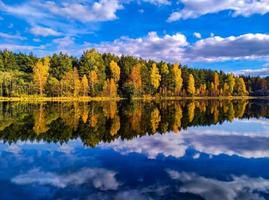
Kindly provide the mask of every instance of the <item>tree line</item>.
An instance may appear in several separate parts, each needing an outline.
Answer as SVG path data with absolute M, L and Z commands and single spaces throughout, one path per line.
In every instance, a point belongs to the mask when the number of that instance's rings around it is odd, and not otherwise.
M 84 52 L 80 58 L 70 56 L 61 52 L 50 56 L 39 58 L 32 54 L 16 53 L 6 50 L 0 51 L 0 96 L 9 97 L 13 97 L 29 95 L 36 95 L 56 97 L 76 97 L 83 96 L 98 97 L 102 96 L 109 97 L 136 97 L 159 96 L 173 97 L 178 96 L 235 96 L 258 95 L 268 95 L 269 78 L 237 76 L 214 70 L 189 68 L 176 63 L 158 62 L 151 60 L 146 60 L 130 56 L 118 56 L 108 53 L 101 54 L 94 49 L 91 49 Z

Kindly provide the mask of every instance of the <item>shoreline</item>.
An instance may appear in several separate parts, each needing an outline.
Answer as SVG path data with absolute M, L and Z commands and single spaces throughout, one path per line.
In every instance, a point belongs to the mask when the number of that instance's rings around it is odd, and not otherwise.
M 35 97 L 28 96 L 30 97 L 0 97 L 0 101 L 3 102 L 80 102 L 101 101 L 99 102 L 106 101 L 116 101 L 127 100 L 127 98 L 117 97 L 112 97 L 114 98 L 108 97 L 39 97 L 33 96 Z M 218 96 L 214 97 L 210 96 L 206 96 L 180 97 L 182 96 L 174 97 L 158 97 L 151 96 L 147 97 L 134 97 L 130 99 L 133 100 L 138 101 L 136 100 L 148 101 L 177 100 L 237 100 L 262 99 L 269 99 L 269 96 Z

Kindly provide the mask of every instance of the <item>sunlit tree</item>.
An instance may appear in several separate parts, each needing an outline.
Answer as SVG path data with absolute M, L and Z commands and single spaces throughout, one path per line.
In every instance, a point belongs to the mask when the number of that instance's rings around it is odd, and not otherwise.
M 34 83 L 38 86 L 39 90 L 39 94 L 42 95 L 43 95 L 45 85 L 46 85 L 49 73 L 50 58 L 48 57 L 43 58 L 45 59 L 39 59 L 36 63 L 33 68 L 33 79 Z
M 174 64 L 172 70 L 173 75 L 175 83 L 175 93 L 177 96 L 180 92 L 182 88 L 183 84 L 183 80 L 181 74 L 182 74 L 181 69 L 180 69 L 178 64 Z
M 159 74 L 159 69 L 158 69 L 156 64 L 154 63 L 153 62 L 151 69 L 150 75 L 151 83 L 154 88 L 154 89 L 158 89 L 160 85 L 161 77 L 160 72 Z
M 195 89 L 195 82 L 194 78 L 192 74 L 190 74 L 188 80 L 188 85 L 187 90 L 190 95 L 194 95 L 196 90 Z

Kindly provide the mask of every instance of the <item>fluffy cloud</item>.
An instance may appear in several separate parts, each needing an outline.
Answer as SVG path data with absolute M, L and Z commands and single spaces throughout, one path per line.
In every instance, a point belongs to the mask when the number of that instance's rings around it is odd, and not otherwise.
M 60 15 L 64 17 L 84 22 L 93 21 L 104 21 L 113 20 L 117 18 L 116 13 L 118 10 L 123 8 L 123 7 L 118 0 L 100 0 L 90 5 L 86 5 L 81 3 L 64 3 L 61 5 L 57 5 L 55 2 L 49 1 L 42 5 L 46 8 L 52 13 L 56 15 Z
M 118 55 L 131 55 L 139 57 L 142 57 L 146 59 L 165 60 L 176 61 L 180 60 L 181 56 L 183 52 L 183 47 L 187 46 L 188 44 L 184 35 L 179 33 L 172 35 L 165 35 L 162 37 L 158 36 L 156 32 L 149 32 L 146 37 L 136 38 L 135 39 L 127 37 L 123 37 L 112 42 L 107 42 L 93 45 L 89 45 L 96 48 L 102 52 L 110 52 L 114 53 Z
M 269 34 L 243 34 L 245 35 L 225 37 L 225 38 L 217 36 L 211 37 L 197 41 L 197 42 L 190 46 L 185 50 L 185 56 L 192 60 L 193 59 L 203 61 L 216 61 L 238 59 L 251 59 L 264 58 L 269 57 Z
M 253 76 L 269 76 L 269 67 L 261 67 L 263 68 L 255 69 L 246 69 L 237 71 L 234 73 L 240 75 Z
M 82 34 L 88 34 L 95 30 L 99 28 L 97 22 L 109 21 L 117 19 L 117 11 L 123 8 L 123 7 L 119 0 L 103 0 L 93 1 L 87 2 L 83 0 L 75 1 L 55 1 L 46 1 L 38 0 L 34 1 L 11 4 L 7 4 L 0 0 L 0 11 L 6 14 L 8 14 L 24 20 L 32 27 L 31 33 L 38 35 L 45 36 L 49 35 L 58 36 L 61 31 L 66 36 Z M 57 29 L 59 31 L 54 31 Z
M 0 32 L 0 38 L 2 38 L 12 40 L 24 40 L 27 38 L 20 36 L 22 35 L 15 34 L 11 34 Z
M 115 178 L 116 173 L 115 172 L 100 168 L 84 168 L 77 172 L 68 174 L 60 175 L 50 172 L 43 172 L 38 169 L 31 170 L 24 174 L 18 175 L 10 180 L 14 183 L 23 185 L 30 184 L 49 185 L 60 188 L 64 188 L 68 186 L 73 185 L 92 184 L 94 188 L 102 190 L 115 190 L 118 188 L 119 184 Z
M 204 0 L 200 1 L 194 0 L 181 0 L 181 2 L 184 6 L 185 7 L 181 10 L 173 12 L 169 17 L 167 21 L 171 22 L 183 19 L 196 18 L 203 15 L 213 13 L 215 13 L 226 10 L 231 10 L 233 16 L 244 16 L 246 17 L 255 14 L 262 14 L 260 15 L 266 14 L 269 10 L 269 1 L 265 0 L 250 0 L 252 1 L 246 0 L 217 0 L 219 1 L 213 0 Z
M 168 0 L 144 0 L 142 1 L 146 2 L 156 5 L 169 5 L 172 3 Z
M 194 32 L 193 35 L 195 38 L 200 39 L 202 37 L 200 33 L 198 32 Z
M 101 0 L 91 3 L 92 4 L 81 1 L 74 2 L 70 1 L 70 2 L 66 1 L 60 4 L 57 4 L 53 1 L 48 1 L 44 2 L 40 1 L 36 1 L 33 3 L 27 3 L 16 6 L 10 6 L 5 4 L 0 0 L 0 10 L 18 16 L 31 20 L 31 18 L 39 18 L 37 19 L 46 18 L 54 18 L 54 16 L 61 16 L 66 19 L 76 20 L 81 22 L 96 21 L 105 21 L 112 20 L 116 19 L 116 12 L 123 7 L 118 0 Z
M 37 26 L 38 27 L 32 27 L 30 31 L 33 34 L 39 36 L 45 36 L 43 37 L 50 36 L 58 36 L 62 34 L 50 28 Z
M 232 176 L 230 181 L 224 181 L 200 176 L 194 173 L 178 172 L 177 171 L 168 169 L 167 172 L 171 179 L 181 182 L 179 189 L 178 187 L 179 192 L 185 193 L 189 193 L 198 195 L 204 199 L 208 200 L 213 199 L 231 200 L 240 199 L 244 200 L 255 199 L 260 200 L 265 199 L 258 193 L 268 193 L 269 180 L 262 178 L 254 178 L 246 176 L 239 176 L 241 177 Z
M 13 51 L 31 51 L 37 48 L 35 46 L 27 45 L 19 45 L 15 44 L 3 43 L 5 44 L 0 44 L 0 50 L 7 49 Z
M 95 48 L 102 52 L 111 52 L 120 55 L 131 55 L 141 57 L 148 59 L 164 60 L 173 62 L 177 61 L 203 61 L 212 62 L 229 60 L 258 59 L 265 59 L 269 58 L 269 34 L 247 34 L 236 36 L 232 36 L 224 38 L 219 36 L 215 36 L 199 40 L 192 44 L 188 43 L 185 36 L 182 34 L 178 33 L 171 35 L 158 36 L 156 32 L 151 32 L 145 37 L 135 38 L 123 37 L 110 42 L 103 42 L 99 44 L 87 44 L 84 48 Z M 196 37 L 200 37 L 200 33 L 195 33 Z

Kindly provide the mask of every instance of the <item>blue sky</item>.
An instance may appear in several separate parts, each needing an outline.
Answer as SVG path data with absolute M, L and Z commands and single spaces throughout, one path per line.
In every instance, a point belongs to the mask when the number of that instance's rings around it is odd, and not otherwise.
M 199 68 L 208 68 L 244 74 L 257 75 L 269 75 L 269 0 L 263 0 L 145 0 L 53 0 L 49 1 L 37 0 L 23 0 L 19 1 L 5 0 L 0 0 L 0 49 L 8 49 L 18 52 L 32 52 L 40 56 L 62 51 L 75 56 L 80 56 L 85 49 L 95 48 L 102 52 L 111 52 L 119 55 L 124 54 L 138 56 L 147 59 L 165 60 L 171 62 L 178 62 Z

